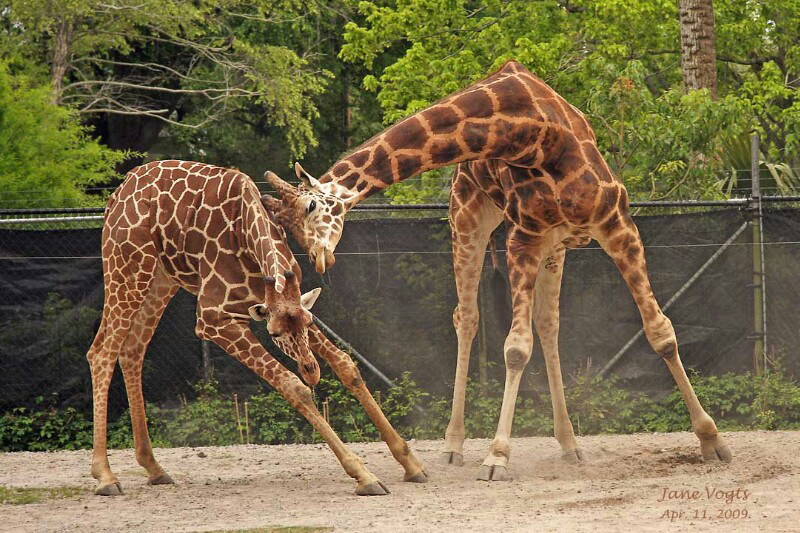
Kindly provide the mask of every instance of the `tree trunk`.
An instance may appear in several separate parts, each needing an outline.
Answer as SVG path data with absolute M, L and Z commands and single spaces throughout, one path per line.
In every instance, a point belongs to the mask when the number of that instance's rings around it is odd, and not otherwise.
M 56 105 L 60 105 L 61 101 L 63 84 L 64 77 L 68 66 L 68 58 L 71 38 L 72 36 L 72 26 L 67 20 L 62 20 L 58 26 L 53 45 L 53 53 L 51 71 L 51 80 L 53 88 L 53 100 Z
M 717 98 L 717 84 L 714 17 L 712 0 L 679 0 L 679 12 L 681 32 L 681 62 L 684 86 L 684 92 L 701 89 L 709 89 L 713 100 Z

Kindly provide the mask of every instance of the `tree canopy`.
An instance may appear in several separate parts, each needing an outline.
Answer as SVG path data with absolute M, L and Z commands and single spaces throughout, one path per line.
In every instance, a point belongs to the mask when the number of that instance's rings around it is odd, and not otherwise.
M 722 198 L 734 190 L 743 137 L 754 129 L 762 133 L 764 158 L 781 164 L 782 177 L 773 182 L 790 186 L 800 164 L 800 104 L 797 94 L 800 65 L 800 0 L 715 0 L 714 7 L 718 99 L 701 90 L 684 94 L 681 66 L 681 21 L 676 0 L 221 0 L 0 0 L 0 55 L 11 67 L 5 74 L 11 86 L 37 88 L 70 117 L 67 122 L 80 121 L 103 146 L 144 154 L 116 167 L 121 172 L 145 158 L 183 158 L 236 167 L 258 178 L 267 168 L 289 177 L 293 159 L 301 159 L 309 171 L 322 174 L 342 153 L 388 125 L 485 76 L 511 57 L 525 64 L 590 118 L 605 156 L 636 198 Z M 449 172 L 438 171 L 390 188 L 386 193 L 396 201 L 423 201 L 446 196 Z
M 731 169 L 722 148 L 745 132 L 758 128 L 767 141 L 764 152 L 774 159 L 798 165 L 798 120 L 800 116 L 797 94 L 800 53 L 800 2 L 794 0 L 762 1 L 715 0 L 720 99 L 714 103 L 707 93 L 681 94 L 679 17 L 676 2 L 664 0 L 422 0 L 372 1 L 357 3 L 364 23 L 348 22 L 341 56 L 373 70 L 364 80 L 365 87 L 375 91 L 388 124 L 486 75 L 510 57 L 519 60 L 590 117 L 605 156 L 637 197 L 714 197 L 725 193 L 723 176 Z M 403 51 L 386 68 L 374 68 L 375 61 L 401 44 Z
M 123 160 L 124 152 L 111 150 L 90 137 L 73 110 L 55 105 L 52 101 L 52 94 L 49 86 L 32 84 L 24 77 L 11 75 L 7 64 L 0 62 L 0 188 L 3 194 L 3 208 L 80 206 L 89 204 L 91 200 L 84 192 L 85 187 L 104 182 L 115 176 L 115 164 Z

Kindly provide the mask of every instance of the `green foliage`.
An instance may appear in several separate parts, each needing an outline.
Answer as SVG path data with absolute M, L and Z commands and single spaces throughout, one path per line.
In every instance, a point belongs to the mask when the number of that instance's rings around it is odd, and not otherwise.
M 97 141 L 91 139 L 75 112 L 52 103 L 52 92 L 50 86 L 38 84 L 24 75 L 13 75 L 10 71 L 7 62 L 0 60 L 0 186 L 5 197 L 12 199 L 12 208 L 59 206 L 83 206 L 98 202 L 82 192 L 82 188 L 106 180 L 115 175 L 115 165 L 126 157 L 125 153 L 108 149 Z
M 688 431 L 691 426 L 686 408 L 677 390 L 658 401 L 622 388 L 615 378 L 602 379 L 579 372 L 565 391 L 568 410 L 577 435 Z M 762 429 L 800 429 L 800 386 L 777 364 L 769 373 L 759 376 L 729 373 L 721 376 L 692 376 L 693 387 L 701 403 L 722 431 Z M 217 383 L 199 382 L 195 387 L 198 398 L 177 408 L 147 407 L 150 433 L 154 445 L 162 447 L 228 445 L 240 443 L 233 397 L 220 392 Z M 39 398 L 34 409 L 14 408 L 0 417 L 0 451 L 75 449 L 92 447 L 91 422 L 73 408 L 59 409 Z M 441 438 L 450 419 L 451 398 L 432 397 L 419 389 L 406 372 L 381 400 L 382 410 L 395 428 L 407 438 Z M 248 398 L 251 442 L 258 444 L 309 443 L 322 441 L 307 422 L 275 391 L 267 391 Z M 359 404 L 338 380 L 326 375 L 315 390 L 316 401 L 322 412 L 322 403 L 327 401 L 331 426 L 345 442 L 377 441 L 380 436 Z M 465 429 L 468 438 L 487 438 L 494 435 L 502 401 L 502 384 L 494 379 L 483 385 L 468 381 L 465 411 Z M 550 436 L 553 432 L 550 395 L 527 391 L 517 397 L 513 433 L 518 436 Z M 109 425 L 109 448 L 133 447 L 129 417 L 126 413 Z M 240 400 L 240 417 L 244 432 L 243 401 Z
M 75 497 L 85 492 L 82 487 L 68 487 L 46 488 L 28 487 L 24 488 L 16 487 L 7 487 L 0 484 L 0 504 L 22 505 L 26 504 L 37 503 L 46 499 L 58 499 Z
M 92 437 L 92 426 L 82 413 L 71 407 L 61 410 L 56 408 L 54 398 L 46 402 L 43 397 L 37 397 L 33 408 L 20 407 L 11 409 L 0 417 L 0 451 L 45 451 L 57 449 L 71 450 L 91 447 Z
M 730 373 L 719 376 L 700 377 L 695 375 L 691 377 L 696 394 L 707 412 L 714 419 L 721 430 L 768 429 L 800 429 L 800 387 L 778 366 L 772 371 L 758 376 L 748 373 L 739 375 Z M 654 406 L 640 417 L 643 423 L 643 429 L 650 431 L 683 431 L 692 428 L 679 391 L 675 391 Z
M 573 381 L 565 392 L 566 402 L 575 431 L 577 435 L 604 433 L 631 433 L 643 430 L 638 417 L 652 407 L 652 402 L 642 395 L 632 393 L 620 387 L 615 377 L 601 378 L 584 374 L 573 376 Z
M 797 83 L 800 64 L 800 24 L 796 0 L 744 2 L 729 0 L 714 1 L 716 25 L 720 99 L 713 102 L 705 92 L 683 96 L 680 63 L 680 32 L 676 2 L 664 0 L 527 1 L 523 0 L 410 0 L 402 2 L 358 1 L 358 12 L 365 18 L 347 23 L 342 58 L 373 70 L 362 82 L 365 88 L 376 92 L 387 125 L 483 77 L 511 58 L 521 61 L 569 101 L 587 114 L 594 126 L 602 152 L 636 198 L 716 198 L 726 193 L 719 180 L 724 171 L 724 139 L 755 128 L 761 131 L 768 159 L 791 168 L 800 165 L 796 147 L 800 139 L 800 110 Z M 383 66 L 376 61 L 390 49 L 396 59 Z M 419 184 L 405 184 L 431 197 L 424 178 Z M 407 190 L 397 196 L 414 198 Z
M 233 398 L 221 395 L 215 382 L 200 381 L 193 386 L 198 398 L 177 409 L 165 409 L 150 405 L 147 408 L 149 421 L 151 421 L 153 440 L 171 446 L 216 446 L 238 443 L 238 431 Z

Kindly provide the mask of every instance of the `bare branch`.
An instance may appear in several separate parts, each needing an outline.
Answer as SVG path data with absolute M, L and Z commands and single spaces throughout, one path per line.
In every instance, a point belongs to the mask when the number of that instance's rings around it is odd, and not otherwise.
M 255 91 L 251 91 L 235 87 L 223 88 L 191 89 L 175 89 L 163 87 L 108 80 L 87 80 L 85 81 L 75 82 L 64 87 L 64 90 L 73 89 L 78 87 L 91 86 L 97 85 L 107 87 L 111 86 L 122 87 L 144 91 L 148 91 L 163 92 L 173 94 L 191 94 L 202 95 L 212 100 L 229 97 L 246 96 L 257 96 L 261 93 Z
M 194 63 L 191 64 L 186 74 L 164 64 L 148 62 L 136 63 L 104 59 L 93 57 L 80 57 L 72 60 L 72 63 L 88 62 L 116 66 L 122 66 L 157 71 L 155 72 L 163 71 L 183 80 L 187 81 L 202 82 L 208 84 L 221 84 L 221 81 L 211 80 L 207 80 L 193 77 L 187 74 L 192 71 Z

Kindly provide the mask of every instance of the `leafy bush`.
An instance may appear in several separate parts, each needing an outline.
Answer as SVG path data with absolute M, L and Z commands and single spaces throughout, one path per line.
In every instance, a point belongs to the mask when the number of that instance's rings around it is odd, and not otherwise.
M 691 378 L 695 392 L 708 413 L 715 419 L 720 430 L 775 429 L 800 429 L 800 386 L 778 364 L 767 374 L 756 376 L 750 373 Z M 659 402 L 623 389 L 615 378 L 600 379 L 584 373 L 573 376 L 573 382 L 565 391 L 570 416 L 577 434 L 689 431 L 691 427 L 687 410 L 677 389 Z M 219 391 L 216 381 L 195 384 L 196 399 L 175 409 L 148 405 L 148 424 L 153 445 L 163 447 L 238 444 L 240 439 L 233 398 Z M 55 398 L 47 401 L 40 397 L 32 409 L 21 407 L 10 410 L 0 418 L 0 451 L 75 449 L 92 447 L 92 425 L 88 417 L 73 408 L 56 409 Z M 452 399 L 431 396 L 419 389 L 406 372 L 381 402 L 382 410 L 395 428 L 407 438 L 442 438 L 449 419 Z M 301 443 L 322 442 L 312 426 L 275 391 L 266 390 L 247 399 L 251 442 L 258 444 Z M 327 402 L 331 426 L 345 442 L 378 441 L 379 434 L 357 401 L 338 380 L 325 374 L 314 391 L 317 405 Z M 468 381 L 465 427 L 468 438 L 489 437 L 494 435 L 502 401 L 502 383 L 490 379 L 484 386 Z M 515 436 L 548 436 L 553 434 L 552 409 L 549 394 L 533 393 L 518 396 L 513 430 Z M 133 447 L 130 416 L 126 413 L 109 424 L 108 442 L 110 448 Z M 244 424 L 242 400 L 239 413 Z
M 47 401 L 42 396 L 35 398 L 35 408 L 18 407 L 12 409 L 0 417 L 0 451 L 44 451 L 58 449 L 71 450 L 92 447 L 92 424 L 82 413 L 71 407 L 61 410 L 56 408 L 54 398 Z
M 719 430 L 774 429 L 800 429 L 800 386 L 777 365 L 771 372 L 757 376 L 750 373 L 703 377 L 694 375 L 691 379 L 698 398 L 708 413 L 717 423 Z M 644 431 L 687 431 L 691 427 L 689 416 L 680 393 L 676 390 L 659 403 L 653 404 L 649 410 L 640 415 Z
M 71 206 L 87 205 L 98 201 L 85 194 L 81 188 L 116 177 L 115 165 L 123 161 L 130 154 L 109 149 L 90 137 L 88 128 L 82 124 L 77 111 L 54 104 L 52 88 L 9 68 L 9 63 L 5 59 L 0 62 L 0 183 L 4 193 L 14 199 L 13 207 L 39 207 L 48 205 Z M 33 190 L 37 194 L 29 194 Z

